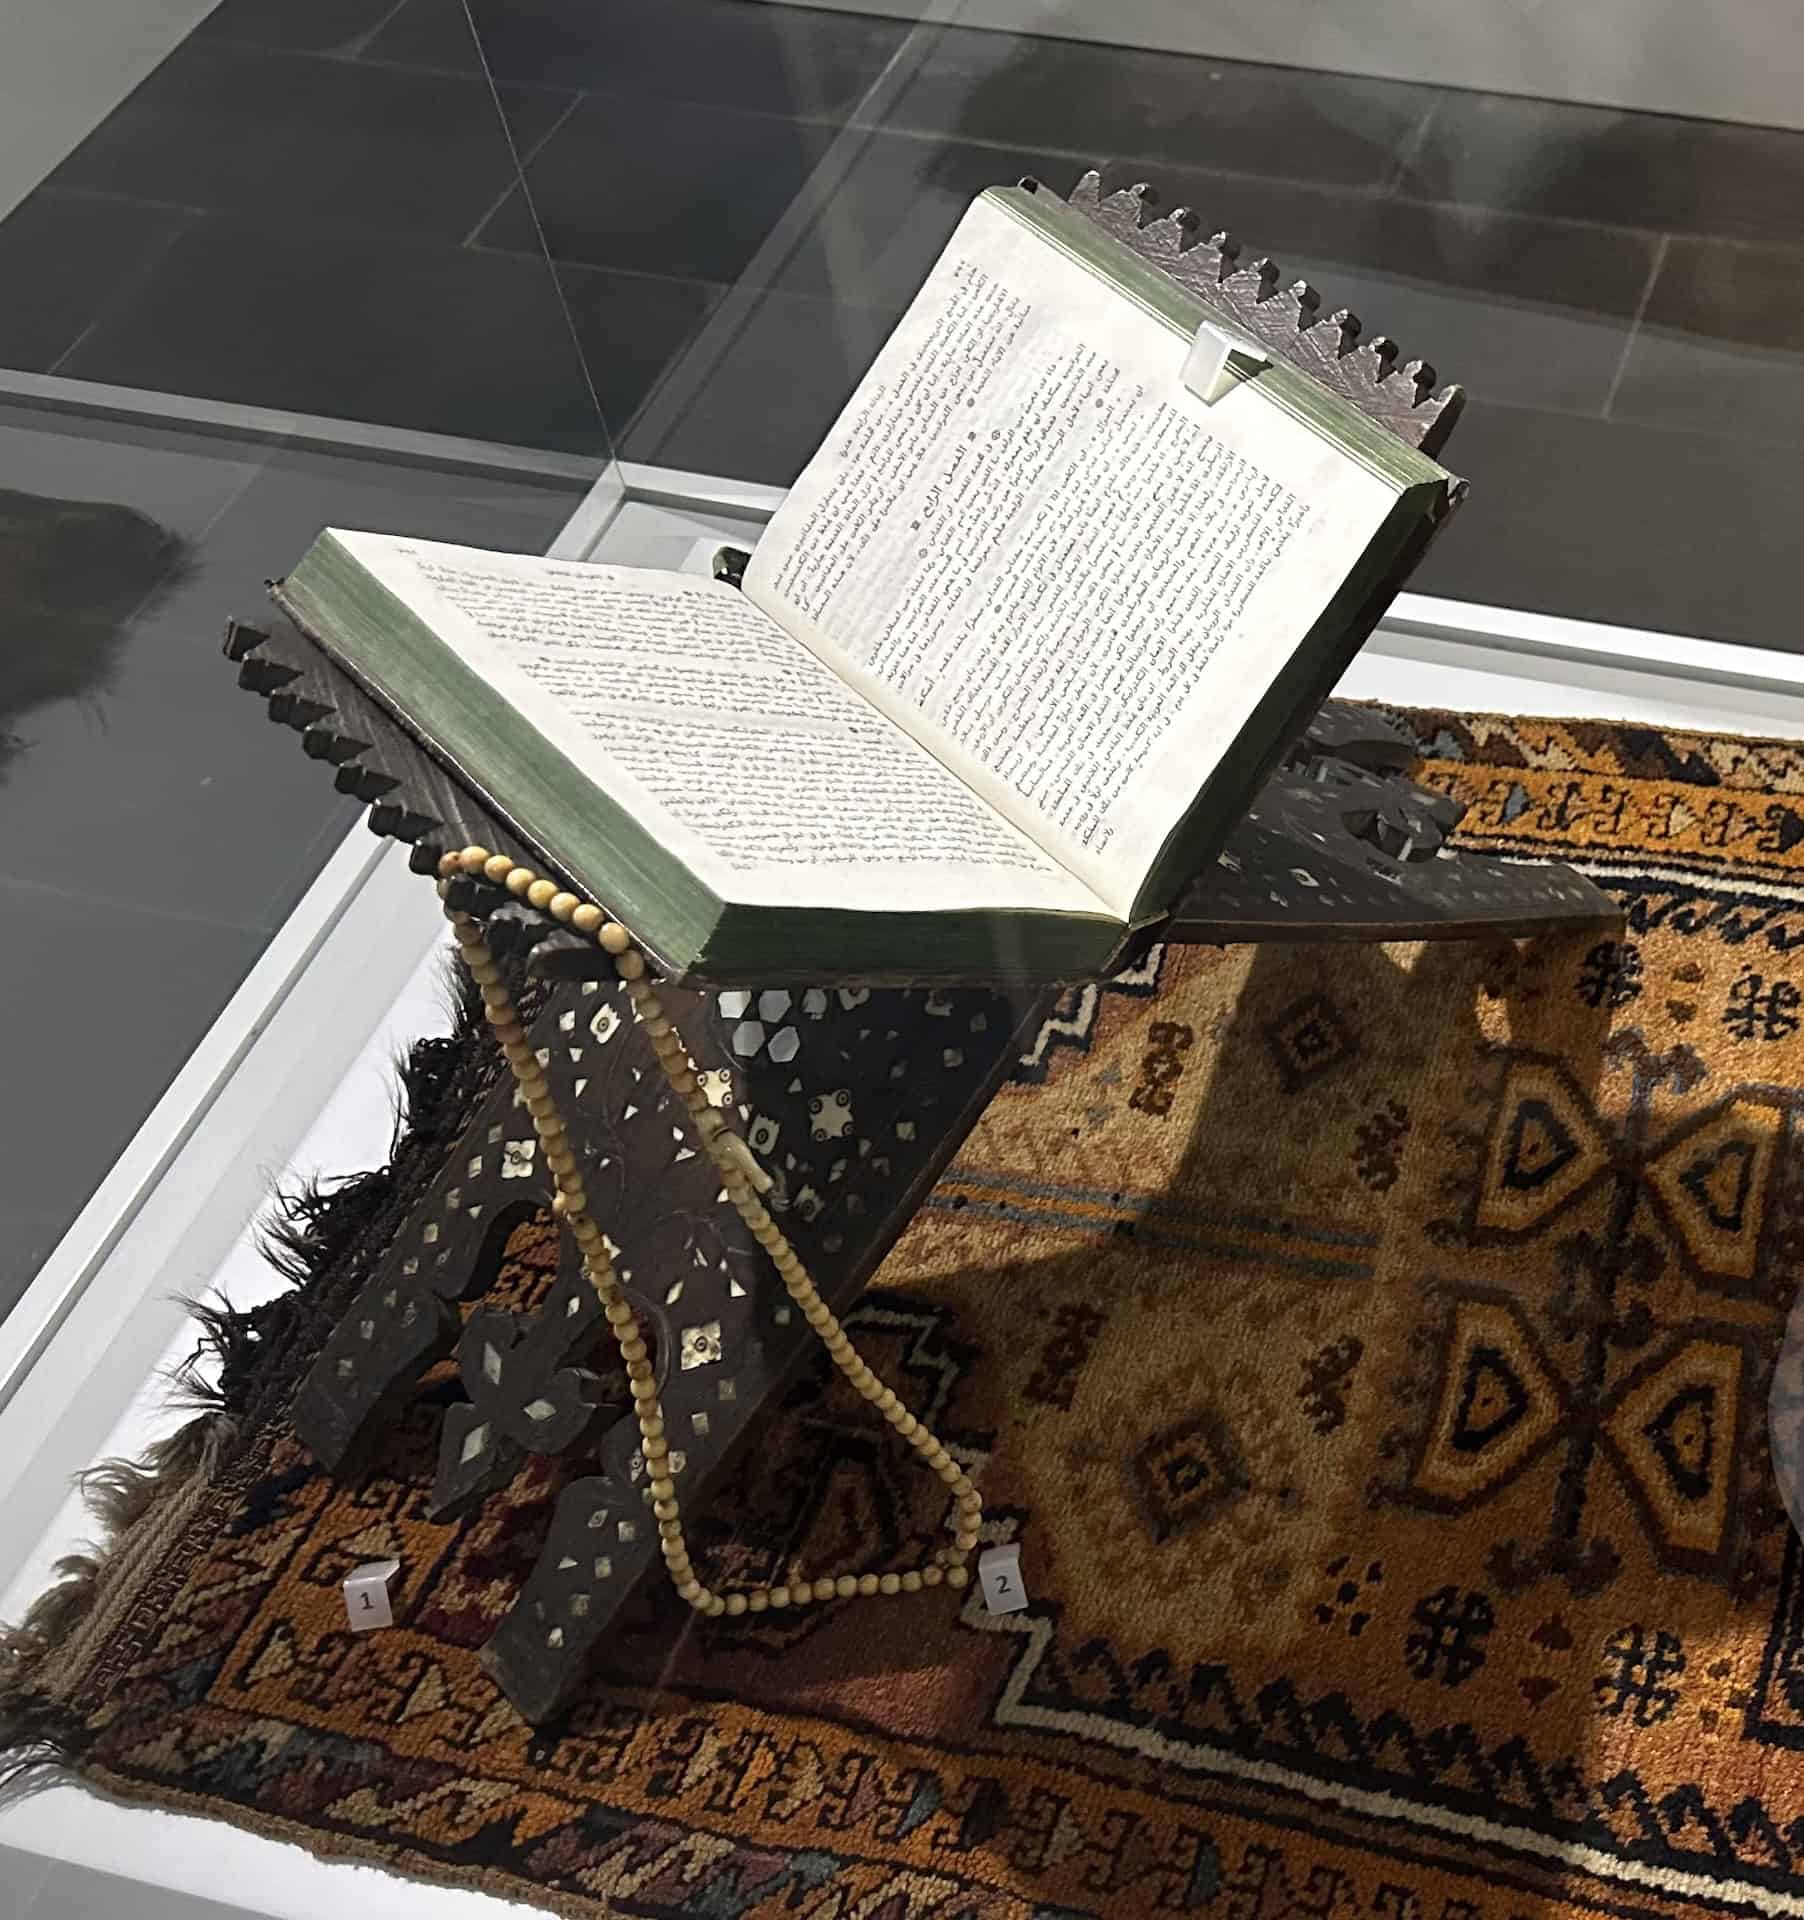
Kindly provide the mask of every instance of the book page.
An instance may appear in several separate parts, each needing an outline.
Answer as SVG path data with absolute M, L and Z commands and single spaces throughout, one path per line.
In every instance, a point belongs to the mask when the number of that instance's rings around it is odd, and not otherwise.
M 1032 906 L 1097 913 L 1100 903 L 1049 856 L 729 585 L 682 574 L 561 562 L 335 530 L 334 537 L 572 762 L 618 799 L 723 898 L 752 903 L 895 906 L 899 897 L 921 895 L 923 906 Z
M 1394 487 L 1246 384 L 1208 408 L 1180 384 L 1185 337 L 994 203 L 979 201 L 758 547 L 745 589 L 1125 914 L 1166 838 L 1283 664 L 1344 581 L 1396 500 Z

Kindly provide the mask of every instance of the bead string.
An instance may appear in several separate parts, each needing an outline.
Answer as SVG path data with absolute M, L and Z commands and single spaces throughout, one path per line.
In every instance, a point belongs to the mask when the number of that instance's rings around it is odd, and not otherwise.
M 769 1182 L 749 1148 L 707 1100 L 679 1035 L 646 976 L 646 961 L 624 926 L 505 855 L 472 846 L 444 855 L 438 863 L 441 897 L 457 874 L 482 877 L 597 942 L 612 959 L 673 1091 L 680 1097 L 736 1211 L 773 1261 L 787 1290 L 847 1381 L 889 1422 L 947 1487 L 953 1500 L 952 1549 L 941 1549 L 934 1564 L 909 1572 L 825 1577 L 720 1594 L 700 1580 L 688 1554 L 654 1370 L 631 1305 L 625 1299 L 602 1231 L 590 1214 L 579 1164 L 511 994 L 477 918 L 446 906 L 454 937 L 483 999 L 487 1020 L 517 1084 L 557 1188 L 552 1210 L 570 1231 L 620 1351 L 632 1394 L 663 1556 L 679 1596 L 707 1618 L 799 1606 L 828 1599 L 914 1591 L 942 1584 L 964 1589 L 982 1518 L 982 1498 L 955 1459 L 864 1362 L 758 1194 Z

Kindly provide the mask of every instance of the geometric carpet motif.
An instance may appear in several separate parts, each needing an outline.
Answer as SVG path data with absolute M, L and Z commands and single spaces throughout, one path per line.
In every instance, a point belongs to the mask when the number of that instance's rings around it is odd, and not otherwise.
M 1765 1417 L 1781 1336 L 1804 1270 L 1804 754 L 1792 747 L 1590 723 L 1415 714 L 1421 777 L 1468 804 L 1463 837 L 1508 856 L 1571 859 L 1623 899 L 1619 936 L 1407 946 L 1170 948 L 1123 988 L 1068 999 L 889 1258 L 854 1320 L 861 1349 L 983 1486 L 989 1539 L 1018 1543 L 1028 1607 L 992 1617 L 972 1592 L 699 1622 L 665 1589 L 650 1591 L 563 1722 L 523 1727 L 477 1658 L 534 1559 L 570 1464 L 541 1461 L 460 1522 L 426 1517 L 438 1413 L 459 1387 L 437 1370 L 364 1481 L 339 1487 L 316 1470 L 281 1415 L 314 1328 L 306 1299 L 236 1349 L 242 1419 L 210 1478 L 194 1482 L 55 1669 L 59 1738 L 107 1792 L 231 1819 L 311 1847 L 565 1911 L 734 1920 L 1066 1920 L 1079 1915 L 1509 1920 L 1516 1915 L 1804 1914 L 1804 1561 L 1776 1494 Z M 797 1385 L 694 1532 L 694 1557 L 722 1584 L 914 1562 L 935 1544 L 937 1491 L 829 1368 Z M 337 1584 L 354 1563 L 399 1558 L 393 1629 L 348 1634 Z M 518 1305 L 551 1284 L 554 1246 L 542 1222 L 517 1232 L 501 1284 Z

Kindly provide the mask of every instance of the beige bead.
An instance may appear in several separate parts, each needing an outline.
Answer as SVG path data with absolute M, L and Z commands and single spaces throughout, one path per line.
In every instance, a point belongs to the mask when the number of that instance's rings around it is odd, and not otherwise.
M 835 1595 L 841 1599 L 854 1597 L 858 1590 L 858 1579 L 850 1574 L 839 1576 L 833 1583 Z
M 591 903 L 584 902 L 579 904 L 571 916 L 571 923 L 576 930 L 586 935 L 592 935 L 602 926 L 605 917 L 600 908 Z
M 598 942 L 603 949 L 613 955 L 625 954 L 631 943 L 631 937 L 626 927 L 617 921 L 608 921 L 601 925 L 597 933 Z
M 680 1516 L 678 1503 L 673 1495 L 669 1497 L 653 1497 L 653 1514 L 660 1520 L 675 1520 Z
M 581 904 L 577 896 L 567 891 L 557 891 L 548 903 L 548 910 L 555 919 L 566 923 L 570 921 L 577 907 Z
M 490 856 L 488 850 L 476 845 L 470 845 L 463 849 L 459 856 L 459 865 L 464 873 L 474 875 L 482 872 Z
M 923 1583 L 923 1576 L 919 1571 L 910 1570 L 903 1573 L 900 1577 L 900 1583 L 902 1590 L 909 1592 L 917 1592 L 921 1590 Z
M 812 1589 L 814 1600 L 823 1601 L 836 1597 L 837 1589 L 836 1582 L 833 1578 L 822 1577 L 814 1581 Z
M 870 1597 L 878 1594 L 880 1584 L 878 1576 L 870 1573 L 857 1578 L 857 1591 L 861 1596 Z
M 629 1371 L 629 1385 L 634 1399 L 642 1403 L 655 1403 L 658 1397 L 656 1384 L 649 1367 L 645 1367 L 642 1372 L 635 1376 Z
M 440 876 L 448 878 L 461 871 L 461 855 L 457 852 L 446 852 L 440 856 L 437 865 L 437 871 Z
M 655 1501 L 665 1502 L 674 1501 L 676 1491 L 674 1481 L 668 1477 L 657 1477 L 650 1482 L 650 1490 Z
M 786 1610 L 791 1603 L 791 1591 L 787 1585 L 778 1585 L 771 1589 L 768 1596 L 770 1606 L 777 1610 Z
M 635 1317 L 632 1307 L 623 1299 L 616 1299 L 608 1304 L 605 1310 L 605 1316 L 610 1324 L 615 1327 L 633 1323 Z
M 747 1596 L 747 1610 L 754 1614 L 763 1612 L 771 1604 L 769 1596 L 762 1590 L 755 1590 Z
M 894 1423 L 898 1431 L 906 1438 L 912 1439 L 921 1429 L 919 1423 L 912 1414 L 904 1409 L 900 1411 L 900 1416 Z
M 550 880 L 537 879 L 532 882 L 527 891 L 526 898 L 529 904 L 536 909 L 543 911 L 556 896 L 559 890 Z
M 643 1441 L 652 1442 L 662 1438 L 665 1431 L 665 1424 L 663 1418 L 659 1418 L 641 1423 L 641 1436 Z M 624 1301 L 618 1303 L 625 1307 L 630 1317 L 631 1310 Z
M 641 1336 L 635 1334 L 619 1342 L 619 1349 L 622 1358 L 630 1367 L 634 1362 L 647 1360 L 648 1350 L 645 1342 Z
M 948 1570 L 946 1576 L 946 1584 L 955 1589 L 964 1589 L 969 1583 L 969 1572 L 964 1566 L 957 1566 Z
M 900 1577 L 894 1573 L 887 1573 L 879 1577 L 878 1584 L 878 1589 L 881 1594 L 888 1596 L 893 1596 L 901 1590 L 902 1584 Z
M 658 1524 L 661 1537 L 668 1539 L 681 1539 L 683 1530 L 679 1519 L 675 1517 L 659 1519 Z
M 962 1476 L 962 1471 L 955 1461 L 949 1461 L 946 1466 L 938 1470 L 940 1479 L 950 1486 Z
M 484 876 L 490 881 L 496 884 L 505 884 L 513 870 L 515 864 L 510 856 L 498 853 L 491 856 L 483 865 Z
M 725 1597 L 725 1610 L 729 1615 L 736 1616 L 744 1614 L 747 1609 L 747 1596 L 740 1592 L 732 1592 Z
M 953 1535 L 955 1547 L 967 1554 L 978 1545 L 979 1535 L 975 1529 L 962 1529 Z
M 648 1463 L 654 1460 L 663 1458 L 669 1451 L 668 1441 L 661 1436 L 647 1443 L 644 1450 Z
M 641 978 L 645 972 L 645 963 L 643 957 L 636 950 L 629 948 L 616 956 L 616 971 L 622 979 L 629 981 Z
M 726 1612 L 726 1602 L 722 1596 L 716 1594 L 710 1596 L 705 1610 L 708 1616 L 718 1618 Z
M 939 1565 L 930 1565 L 922 1570 L 921 1577 L 923 1585 L 930 1587 L 935 1587 L 942 1583 L 944 1576 L 944 1571 Z
M 698 1582 L 688 1578 L 677 1585 L 677 1592 L 681 1598 L 693 1605 L 704 1593 Z
M 536 877 L 530 868 L 516 865 L 506 877 L 505 884 L 510 894 L 518 898 L 525 896 Z

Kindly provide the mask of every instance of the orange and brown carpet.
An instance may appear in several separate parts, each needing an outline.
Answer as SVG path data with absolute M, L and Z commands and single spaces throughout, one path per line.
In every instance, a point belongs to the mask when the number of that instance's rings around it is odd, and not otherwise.
M 82 1598 L 13 1642 L 13 1731 L 107 1790 L 566 1911 L 731 1920 L 1071 1920 L 1080 1914 L 1498 1920 L 1520 1915 L 1804 1914 L 1804 1560 L 1775 1490 L 1766 1401 L 1804 1251 L 1804 750 L 1616 726 L 1415 714 L 1423 777 L 1471 803 L 1464 837 L 1506 855 L 1574 859 L 1621 897 L 1620 935 L 1506 944 L 1172 950 L 1134 984 L 1071 993 L 884 1268 L 854 1326 L 870 1358 L 981 1481 L 993 1537 L 1018 1541 L 1030 1606 L 1003 1616 L 948 1591 L 697 1624 L 667 1590 L 651 1592 L 566 1720 L 534 1732 L 501 1699 L 476 1658 L 534 1558 L 565 1467 L 538 1465 L 458 1526 L 422 1517 L 449 1373 L 434 1374 L 371 1478 L 339 1487 L 314 1468 L 280 1415 L 331 1299 L 331 1267 L 442 1150 L 466 1062 L 444 1047 L 415 1072 L 415 1141 L 371 1189 L 304 1222 L 313 1269 L 285 1305 L 223 1332 L 232 1423 L 131 1500 L 115 1557 Z M 938 1542 L 936 1487 L 824 1368 L 793 1391 L 702 1527 L 697 1557 L 720 1581 L 919 1564 Z M 339 1584 L 356 1563 L 399 1557 L 395 1628 L 350 1636 Z M 524 1300 L 551 1274 L 544 1226 L 516 1234 L 502 1285 Z

